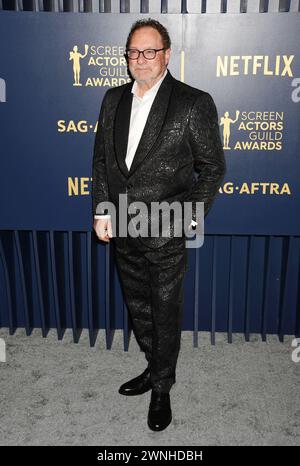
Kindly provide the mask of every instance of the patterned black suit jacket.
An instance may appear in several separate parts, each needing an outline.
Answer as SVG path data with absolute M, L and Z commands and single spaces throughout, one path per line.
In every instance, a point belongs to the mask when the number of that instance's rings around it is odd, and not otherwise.
M 118 215 L 119 193 L 127 194 L 128 205 L 133 202 L 142 201 L 149 206 L 149 215 L 147 221 L 151 221 L 150 202 L 155 202 L 192 201 L 192 218 L 197 221 L 196 214 L 196 201 L 204 202 L 204 213 L 206 217 L 226 172 L 225 159 L 219 132 L 217 109 L 210 94 L 190 86 L 175 79 L 168 70 L 155 97 L 130 169 L 126 165 L 125 160 L 127 148 L 131 107 L 133 95 L 131 91 L 133 82 L 109 89 L 103 99 L 100 112 L 94 146 L 92 174 L 92 194 L 93 214 L 105 213 L 105 211 L 97 209 L 99 203 L 107 200 L 115 204 L 117 215 L 113 236 L 118 236 Z M 157 248 L 166 243 L 173 235 L 173 225 L 172 223 L 170 237 L 148 237 L 139 239 L 152 248 Z

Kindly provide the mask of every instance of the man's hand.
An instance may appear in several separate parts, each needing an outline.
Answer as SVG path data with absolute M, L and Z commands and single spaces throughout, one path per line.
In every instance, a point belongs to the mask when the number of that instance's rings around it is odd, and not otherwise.
M 109 242 L 112 237 L 112 230 L 111 219 L 94 219 L 94 223 L 93 227 L 95 231 L 98 238 L 103 241 L 108 242 Z

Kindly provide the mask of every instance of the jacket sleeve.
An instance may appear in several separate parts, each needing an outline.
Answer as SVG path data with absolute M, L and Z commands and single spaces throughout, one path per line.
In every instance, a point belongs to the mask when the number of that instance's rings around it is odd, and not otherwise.
M 192 202 L 192 219 L 196 221 L 196 202 L 204 202 L 204 218 L 210 209 L 226 172 L 226 163 L 219 131 L 218 118 L 217 110 L 213 99 L 209 93 L 205 92 L 196 98 L 190 115 L 189 124 L 189 141 L 194 161 L 194 169 L 198 177 L 195 181 L 186 200 Z
M 107 96 L 107 91 L 102 101 L 100 112 L 98 120 L 98 124 L 94 144 L 93 156 L 92 171 L 92 187 L 91 191 L 92 197 L 92 201 L 93 215 L 100 214 L 104 214 L 107 212 L 103 211 L 97 210 L 97 205 L 101 202 L 108 201 L 108 188 L 106 168 L 105 155 L 104 132 L 105 112 L 105 108 Z

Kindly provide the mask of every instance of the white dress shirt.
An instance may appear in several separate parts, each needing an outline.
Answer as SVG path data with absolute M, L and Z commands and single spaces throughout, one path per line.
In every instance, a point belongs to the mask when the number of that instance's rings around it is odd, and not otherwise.
M 137 96 L 137 82 L 134 81 L 131 92 L 133 93 L 132 105 L 131 110 L 129 131 L 127 149 L 125 161 L 129 171 L 133 160 L 142 134 L 153 102 L 161 84 L 167 73 L 167 68 L 160 80 L 153 86 L 144 93 L 142 97 Z M 101 219 L 110 218 L 110 215 L 94 215 L 94 219 Z M 197 225 L 196 221 L 192 220 L 192 225 Z

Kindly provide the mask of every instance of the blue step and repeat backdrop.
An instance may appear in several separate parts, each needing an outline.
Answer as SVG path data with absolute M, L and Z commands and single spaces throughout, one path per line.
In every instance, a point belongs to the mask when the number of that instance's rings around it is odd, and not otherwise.
M 93 146 L 102 99 L 107 89 L 129 82 L 124 54 L 128 31 L 136 19 L 150 16 L 159 20 L 168 28 L 173 43 L 169 70 L 174 77 L 211 94 L 216 104 L 227 165 L 227 173 L 206 221 L 204 247 L 190 252 L 190 266 L 186 280 L 184 329 L 194 329 L 194 344 L 200 329 L 211 330 L 213 343 L 215 331 L 233 331 L 244 332 L 248 340 L 250 332 L 260 332 L 265 340 L 266 333 L 300 333 L 299 305 L 300 205 L 300 68 L 299 45 L 300 15 L 296 13 L 282 14 L 117 14 L 8 12 L 0 12 L 0 167 L 1 173 L 0 194 L 1 204 L 0 227 L 0 295 L 1 301 L 0 326 L 9 326 L 12 333 L 17 326 L 25 326 L 28 335 L 33 327 L 41 327 L 44 337 L 50 327 L 57 327 L 59 339 L 66 328 L 73 327 L 74 341 L 78 341 L 81 328 L 89 328 L 91 345 L 95 340 L 93 330 L 106 327 L 107 345 L 111 344 L 110 335 L 114 328 L 123 328 L 128 338 L 126 306 L 124 316 L 120 288 L 115 286 L 115 271 L 111 277 L 109 249 L 92 240 L 93 226 L 91 192 Z
M 109 87 L 121 85 L 129 80 L 123 55 L 127 34 L 137 15 L 102 14 L 46 14 L 5 12 L 0 18 L 1 96 L 1 179 L 0 188 L 1 204 L 0 229 L 37 230 L 92 230 L 91 195 L 91 172 L 93 145 L 100 106 L 104 93 Z M 299 157 L 300 131 L 300 70 L 299 41 L 300 19 L 298 14 L 190 15 L 173 14 L 169 15 L 151 15 L 168 26 L 172 42 L 172 54 L 169 68 L 174 77 L 211 94 L 216 102 L 227 164 L 227 175 L 205 224 L 205 233 L 227 234 L 300 235 L 300 168 Z

